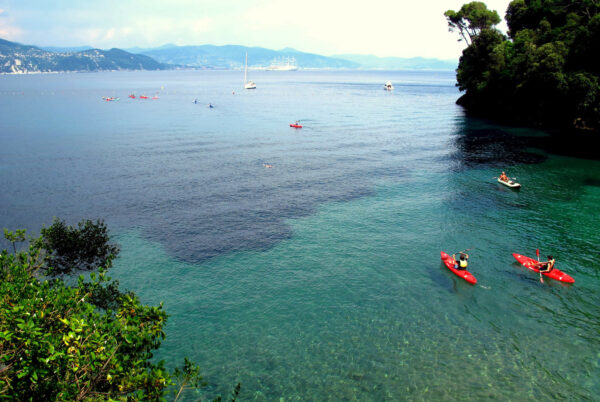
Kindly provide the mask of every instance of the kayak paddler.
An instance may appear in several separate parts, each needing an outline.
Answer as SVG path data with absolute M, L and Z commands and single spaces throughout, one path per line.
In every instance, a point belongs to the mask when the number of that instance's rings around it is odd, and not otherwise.
M 466 270 L 466 269 L 468 265 L 468 261 L 469 255 L 463 252 L 459 252 L 460 256 L 459 260 L 456 260 L 456 254 L 453 254 L 452 257 L 454 260 L 454 268 L 460 270 Z
M 547 257 L 549 261 L 535 263 L 534 266 L 539 269 L 540 273 L 546 273 L 551 272 L 554 268 L 555 263 L 555 259 L 550 255 Z

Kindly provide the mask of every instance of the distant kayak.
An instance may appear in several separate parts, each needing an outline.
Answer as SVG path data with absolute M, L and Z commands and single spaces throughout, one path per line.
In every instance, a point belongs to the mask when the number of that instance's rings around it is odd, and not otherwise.
M 458 276 L 462 278 L 466 281 L 471 284 L 476 284 L 477 280 L 471 273 L 466 270 L 459 270 L 454 268 L 455 261 L 451 256 L 446 253 L 442 251 L 441 254 L 441 258 L 444 263 L 448 269 Z
M 513 188 L 520 188 L 521 186 L 522 185 L 512 180 L 504 181 L 499 178 L 498 177 L 498 182 L 508 187 Z
M 133 94 L 131 94 L 127 97 L 134 99 L 137 97 Z
M 302 128 L 303 126 L 299 124 L 290 124 L 290 127 L 298 128 Z
M 574 283 L 575 281 L 572 277 L 565 273 L 555 268 L 549 272 L 542 272 L 542 274 L 553 279 L 564 282 L 569 283 Z M 535 265 L 538 261 L 532 258 L 515 253 L 512 253 L 513 257 L 521 264 L 525 267 L 536 272 L 541 272 Z
M 140 95 L 142 96 L 139 96 L 140 99 L 148 99 L 148 96 Z

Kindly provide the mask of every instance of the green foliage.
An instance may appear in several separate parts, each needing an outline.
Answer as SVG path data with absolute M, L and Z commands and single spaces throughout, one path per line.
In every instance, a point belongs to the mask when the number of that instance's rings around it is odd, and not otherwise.
M 119 288 L 119 281 L 111 281 L 109 282 L 102 283 L 97 286 L 93 286 L 88 282 L 83 283 L 84 287 L 90 294 L 88 301 L 97 307 L 104 310 L 117 310 L 121 305 L 122 296 L 128 296 L 132 297 L 136 295 L 130 291 L 124 291 Z
M 81 276 L 77 286 L 67 287 L 59 280 L 41 281 L 30 274 L 23 263 L 28 258 L 22 254 L 16 256 L 2 253 L 0 264 L 2 271 L 0 290 L 1 303 L 3 307 L 0 311 L 0 336 L 2 340 L 0 348 L 0 395 L 19 400 L 32 398 L 36 400 L 79 400 L 87 398 L 108 396 L 117 397 L 135 393 L 145 398 L 153 399 L 162 396 L 164 388 L 170 384 L 168 372 L 159 364 L 150 363 L 149 359 L 164 337 L 163 327 L 167 316 L 161 307 L 143 306 L 136 297 L 126 297 L 118 310 L 99 312 L 93 304 L 86 302 L 94 289 L 107 280 L 103 271 L 86 287 Z
M 177 387 L 175 391 L 175 401 L 178 401 L 183 391 L 189 388 L 199 388 L 207 384 L 203 382 L 203 378 L 200 374 L 200 368 L 195 364 L 185 358 L 183 368 L 176 368 L 173 373 L 174 381 Z
M 485 4 L 479 1 L 475 1 L 463 5 L 458 12 L 451 10 L 446 11 L 445 14 L 450 31 L 458 30 L 461 37 L 458 41 L 463 40 L 468 44 L 474 40 L 482 30 L 488 30 L 501 21 L 497 12 L 493 10 L 488 10 Z
M 471 37 L 473 41 L 463 52 L 457 71 L 457 85 L 467 93 L 458 101 L 473 111 L 517 122 L 539 124 L 557 127 L 572 127 L 594 129 L 600 128 L 600 88 L 599 84 L 600 64 L 595 61 L 600 51 L 600 2 L 596 0 L 573 1 L 569 0 L 513 0 L 506 11 L 506 18 L 509 29 L 508 38 L 504 38 L 484 21 L 476 35 Z M 473 20 L 465 17 L 468 10 L 473 9 L 473 3 L 468 3 L 457 13 L 450 10 L 445 13 L 451 27 L 465 28 Z
M 43 250 L 39 247 L 40 241 L 39 239 L 33 240 L 29 246 L 28 250 L 17 254 L 17 248 L 16 243 L 26 241 L 26 230 L 23 229 L 12 232 L 5 228 L 4 231 L 4 235 L 7 240 L 12 243 L 14 252 L 13 257 L 17 259 L 19 263 L 23 264 L 23 269 L 28 273 L 32 275 L 36 274 L 41 269 L 45 266 L 45 260 Z M 6 249 L 0 255 L 8 256 Z M 1 266 L 0 264 L 0 274 L 1 272 Z
M 479 91 L 485 91 L 490 77 L 496 71 L 500 69 L 495 67 L 505 65 L 505 51 L 501 46 L 504 40 L 504 36 L 496 30 L 486 30 L 476 37 L 471 45 L 465 49 L 461 58 L 459 68 L 457 71 L 457 78 L 460 90 Z
M 241 385 L 242 384 L 238 383 L 235 388 L 232 392 L 230 402 L 236 402 L 236 401 L 239 396 L 241 389 Z M 214 402 L 222 402 L 222 398 L 219 396 L 212 401 Z
M 106 268 L 100 268 L 97 273 L 91 273 L 87 283 L 81 275 L 75 286 L 68 286 L 60 279 L 39 278 L 35 275 L 38 270 L 47 271 L 41 245 L 45 244 L 41 238 L 30 242 L 28 250 L 12 253 L 3 250 L 0 255 L 0 398 L 11 400 L 63 400 L 104 399 L 163 400 L 167 391 L 177 386 L 180 394 L 185 389 L 204 387 L 198 366 L 185 359 L 183 368 L 178 368 L 172 373 L 165 369 L 163 362 L 152 362 L 153 354 L 160 346 L 165 337 L 164 328 L 168 316 L 161 305 L 157 307 L 142 305 L 134 293 L 120 293 L 117 283 L 106 276 Z M 25 231 L 10 232 L 5 229 L 5 237 L 14 242 L 25 240 Z M 101 305 L 95 298 L 104 303 L 107 298 L 115 303 Z M 115 292 L 112 297 L 103 296 L 103 292 Z M 79 228 L 85 232 L 86 224 Z
M 4 231 L 4 235 L 7 240 L 12 243 L 14 252 L 16 255 L 17 249 L 16 243 L 23 242 L 26 240 L 26 230 L 21 229 L 14 232 L 10 232 L 5 227 Z
M 95 222 L 88 220 L 83 220 L 78 223 L 77 227 L 69 226 L 62 220 L 54 218 L 52 225 L 41 230 L 42 242 L 41 247 L 47 251 L 48 265 L 51 269 L 49 273 L 54 275 L 67 274 L 77 270 L 92 270 L 99 266 L 110 267 L 112 261 L 119 253 L 119 247 L 111 243 L 107 228 L 103 221 L 99 220 Z

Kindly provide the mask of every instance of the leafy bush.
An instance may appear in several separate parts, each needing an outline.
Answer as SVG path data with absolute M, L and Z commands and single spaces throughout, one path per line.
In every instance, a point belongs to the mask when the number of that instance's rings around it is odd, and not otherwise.
M 47 244 L 44 238 L 30 240 L 29 249 L 17 252 L 16 242 L 25 240 L 25 231 L 10 232 L 5 229 L 5 237 L 13 243 L 13 254 L 3 249 L 0 259 L 0 397 L 12 400 L 63 400 L 108 399 L 161 400 L 172 390 L 176 401 L 185 389 L 203 387 L 203 383 L 198 366 L 185 359 L 183 368 L 178 368 L 172 373 L 165 369 L 163 361 L 154 363 L 151 359 L 165 337 L 164 328 L 168 316 L 161 305 L 156 307 L 143 305 L 133 292 L 122 293 L 106 274 L 106 267 L 101 267 L 90 275 L 91 280 L 87 282 L 80 276 L 75 286 L 67 286 L 62 279 L 40 278 L 38 272 L 49 272 L 43 246 Z M 80 236 L 66 237 L 74 241 L 69 246 L 61 236 L 59 250 L 65 250 L 76 258 L 62 260 L 78 263 L 91 255 L 94 261 L 102 261 L 110 267 L 116 247 L 105 247 L 109 239 L 102 224 L 99 238 L 93 234 L 95 253 L 87 244 L 85 252 L 72 246 L 78 244 Z M 55 233 L 73 234 L 58 224 L 60 230 L 54 231 L 47 237 L 55 240 Z M 102 305 L 107 288 L 114 294 L 109 298 L 113 303 Z M 84 238 L 88 238 L 88 226 L 84 223 L 80 228 Z M 233 401 L 239 392 L 239 383 L 232 396 Z M 51 254 L 48 261 L 54 261 L 59 254 Z

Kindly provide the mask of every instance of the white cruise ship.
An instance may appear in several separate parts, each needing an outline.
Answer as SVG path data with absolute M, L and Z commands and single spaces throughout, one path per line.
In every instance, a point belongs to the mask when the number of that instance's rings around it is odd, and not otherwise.
M 295 71 L 299 69 L 296 65 L 296 61 L 294 57 L 286 57 L 279 60 L 275 59 L 270 66 L 266 68 L 266 71 Z

